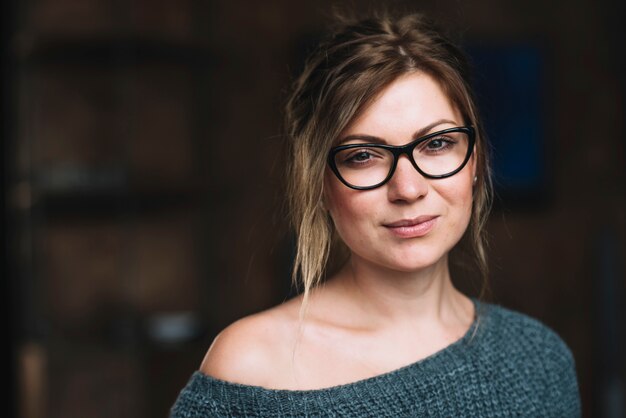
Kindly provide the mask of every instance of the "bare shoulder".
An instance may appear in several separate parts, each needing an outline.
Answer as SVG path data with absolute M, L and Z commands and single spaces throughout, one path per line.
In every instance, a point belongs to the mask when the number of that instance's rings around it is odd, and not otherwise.
M 297 324 L 297 314 L 294 319 L 294 305 L 291 301 L 265 311 L 245 317 L 233 323 L 223 330 L 215 339 L 208 350 L 200 367 L 200 371 L 215 378 L 235 383 L 259 386 L 266 386 L 283 370 L 288 368 L 288 361 Z

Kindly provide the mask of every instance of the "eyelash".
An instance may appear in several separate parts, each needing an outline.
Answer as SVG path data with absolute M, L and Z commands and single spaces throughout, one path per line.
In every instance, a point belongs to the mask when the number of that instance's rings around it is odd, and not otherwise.
M 443 147 L 433 150 L 434 152 L 438 152 L 449 149 L 450 148 L 456 144 L 456 140 L 455 142 L 452 138 L 444 137 L 436 137 L 430 139 L 423 144 L 420 144 L 419 148 L 420 150 L 425 149 L 427 148 L 429 144 L 433 143 L 435 141 L 439 141 L 443 142 Z
M 345 163 L 359 164 L 363 164 L 367 162 L 363 162 L 355 161 L 355 158 L 361 154 L 368 154 L 369 158 L 368 157 L 368 162 L 371 158 L 376 156 L 372 149 L 366 148 L 362 148 L 364 149 L 354 149 L 349 155 L 348 154 L 344 160 Z

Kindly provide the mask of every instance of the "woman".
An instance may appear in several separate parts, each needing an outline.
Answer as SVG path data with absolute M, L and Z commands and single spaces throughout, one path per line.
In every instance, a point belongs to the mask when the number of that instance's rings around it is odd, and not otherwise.
M 508 415 L 573 417 L 581 415 L 573 358 L 568 348 L 556 334 L 538 322 L 523 315 L 467 297 L 454 287 L 448 266 L 449 253 L 462 239 L 468 242 L 482 272 L 486 275 L 483 233 L 490 194 L 490 174 L 487 148 L 469 85 L 469 78 L 464 56 L 422 16 L 412 15 L 396 19 L 385 17 L 343 24 L 310 58 L 291 95 L 286 111 L 290 144 L 289 193 L 293 222 L 298 237 L 294 276 L 302 280 L 304 294 L 278 306 L 235 322 L 217 337 L 172 410 L 172 416 L 500 416 Z M 349 257 L 336 272 L 327 271 L 328 256 L 340 254 L 344 248 Z

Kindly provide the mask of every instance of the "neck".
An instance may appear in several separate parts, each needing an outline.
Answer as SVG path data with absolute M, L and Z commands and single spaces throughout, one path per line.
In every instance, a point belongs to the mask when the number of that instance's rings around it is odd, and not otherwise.
M 446 256 L 433 265 L 418 271 L 404 272 L 386 269 L 380 266 L 372 265 L 353 255 L 346 266 L 327 284 L 338 288 L 340 294 L 345 295 L 346 315 L 352 313 L 358 321 L 371 327 L 389 327 L 390 322 L 400 327 L 406 325 L 413 327 L 423 324 L 429 326 L 433 324 L 452 325 L 471 321 L 471 302 L 454 287 L 451 280 Z

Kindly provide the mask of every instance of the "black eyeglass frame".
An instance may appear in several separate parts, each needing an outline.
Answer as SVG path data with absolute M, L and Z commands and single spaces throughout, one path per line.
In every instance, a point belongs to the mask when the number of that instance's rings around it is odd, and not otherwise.
M 356 190 L 370 190 L 381 186 L 388 182 L 392 177 L 395 171 L 399 157 L 403 154 L 407 156 L 414 167 L 422 176 L 432 179 L 440 179 L 450 177 L 462 170 L 469 160 L 473 152 L 475 141 L 475 130 L 473 126 L 463 126 L 461 127 L 455 127 L 431 133 L 416 139 L 408 144 L 400 146 L 396 146 L 383 144 L 367 143 L 349 144 L 332 148 L 329 152 L 328 157 L 328 163 L 331 169 L 340 181 L 349 188 Z M 346 150 L 361 147 L 368 147 L 384 149 L 392 153 L 394 159 L 388 174 L 386 178 L 377 184 L 370 186 L 356 186 L 349 183 L 341 176 L 335 162 L 335 155 L 339 152 Z M 453 132 L 462 132 L 467 134 L 468 138 L 468 149 L 465 157 L 461 165 L 456 169 L 451 172 L 440 175 L 431 175 L 421 170 L 415 161 L 413 155 L 413 151 L 416 146 L 421 143 L 436 136 Z

